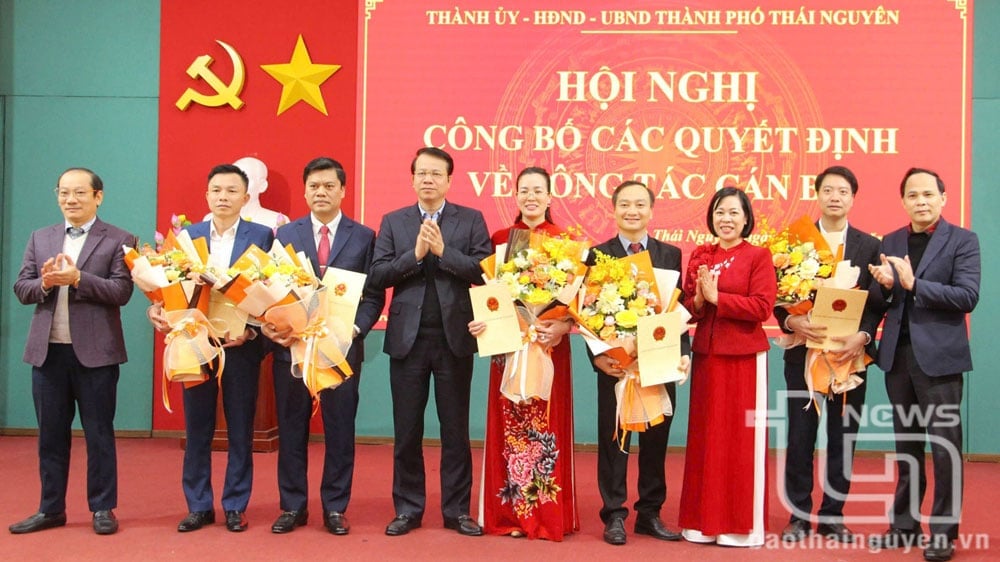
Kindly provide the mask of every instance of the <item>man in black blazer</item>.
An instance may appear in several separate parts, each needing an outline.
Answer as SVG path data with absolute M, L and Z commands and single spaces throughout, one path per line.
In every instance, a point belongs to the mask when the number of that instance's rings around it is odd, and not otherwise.
M 814 452 L 820 415 L 812 405 L 805 380 L 806 346 L 801 345 L 785 350 L 785 376 L 787 392 L 788 439 L 785 468 L 784 500 L 791 513 L 790 521 L 782 533 L 783 540 L 792 542 L 804 539 L 811 530 Z M 867 384 L 863 384 L 846 394 L 846 408 L 839 398 L 826 406 L 827 451 L 823 501 L 819 509 L 816 530 L 818 534 L 843 542 L 853 542 L 853 534 L 843 523 L 843 508 L 849 489 L 852 464 L 860 416 L 864 403 Z M 842 251 L 843 259 L 860 268 L 859 285 L 866 289 L 872 280 L 867 265 L 878 263 L 879 240 L 848 225 L 848 216 L 858 190 L 858 182 L 851 170 L 842 166 L 832 166 L 820 173 L 815 180 L 816 196 L 822 215 L 817 224 L 835 256 Z M 849 360 L 867 352 L 870 357 L 875 358 L 874 338 L 879 315 L 869 306 L 858 333 L 848 338 L 834 338 L 844 343 L 844 348 L 836 356 Z M 823 341 L 826 327 L 810 323 L 808 315 L 791 315 L 785 307 L 775 307 L 774 314 L 784 332 L 799 334 L 808 340 Z
M 303 173 L 304 195 L 311 213 L 279 228 L 276 236 L 283 245 L 291 244 L 296 251 L 304 252 L 318 275 L 324 275 L 328 266 L 368 275 L 373 253 L 375 232 L 344 215 L 341 208 L 346 186 L 346 176 L 343 166 L 337 161 L 324 156 L 308 162 Z M 365 337 L 377 320 L 384 304 L 384 292 L 367 283 L 355 319 L 353 342 L 346 356 L 353 373 L 340 386 L 320 392 L 320 408 L 324 430 L 325 450 L 320 492 L 325 527 L 331 534 L 344 535 L 351 529 L 345 513 L 351 496 L 355 453 L 355 424 Z M 309 426 L 312 410 L 312 399 L 303 381 L 292 376 L 288 334 L 276 334 L 271 326 L 264 324 L 263 331 L 282 345 L 274 351 L 273 372 L 279 434 L 278 479 L 281 514 L 271 527 L 273 533 L 288 533 L 307 522 L 308 484 L 307 478 Z
M 614 545 L 624 545 L 627 539 L 624 522 L 629 510 L 624 506 L 627 497 L 627 469 L 630 434 L 621 450 L 616 439 L 616 384 L 624 372 L 613 359 L 605 355 L 591 356 L 597 376 L 598 408 L 598 486 L 603 502 L 599 515 L 605 524 L 604 541 Z M 589 258 L 592 265 L 597 251 L 619 258 L 647 250 L 655 268 L 681 271 L 681 250 L 648 235 L 647 226 L 652 217 L 654 194 L 643 183 L 627 180 L 614 190 L 612 200 L 618 231 L 616 236 L 592 249 Z M 637 516 L 633 531 L 663 540 L 675 541 L 681 538 L 680 533 L 668 529 L 660 518 L 660 511 L 666 497 L 665 459 L 672 416 L 666 416 L 663 422 L 639 433 L 638 498 L 634 505 Z M 689 363 L 690 343 L 686 332 L 682 337 L 682 369 L 687 370 Z M 677 409 L 675 382 L 665 385 L 675 413 Z
M 877 363 L 886 372 L 885 385 L 892 408 L 896 446 L 898 479 L 887 534 L 871 537 L 870 544 L 881 549 L 912 545 L 920 536 L 920 509 L 927 483 L 924 465 L 925 437 L 929 434 L 934 473 L 934 492 L 929 525 L 932 537 L 924 552 L 925 560 L 951 560 L 961 514 L 963 477 L 961 404 L 964 372 L 973 369 L 966 320 L 979 301 L 981 273 L 980 248 L 977 234 L 946 222 L 940 215 L 946 202 L 944 182 L 934 171 L 913 167 L 905 173 L 900 189 L 903 206 L 910 218 L 910 224 L 883 237 L 879 265 L 870 267 L 874 277 L 869 293 L 885 316 Z
M 124 260 L 123 245 L 135 246 L 135 236 L 96 217 L 104 195 L 102 178 L 87 168 L 71 168 L 61 175 L 54 193 L 65 220 L 31 233 L 14 289 L 20 303 L 35 306 L 24 349 L 23 360 L 31 365 L 32 393 L 38 424 L 38 448 L 41 495 L 38 512 L 8 528 L 11 533 L 20 534 L 66 525 L 65 499 L 70 466 L 71 426 L 78 406 L 87 448 L 87 497 L 95 533 L 103 535 L 115 533 L 119 524 L 112 510 L 117 506 L 118 486 L 114 422 L 119 365 L 127 360 L 120 310 L 132 296 L 133 284 Z
M 472 477 L 472 463 L 469 438 L 469 403 L 475 341 L 467 326 L 473 317 L 468 288 L 483 281 L 479 262 L 491 253 L 490 238 L 482 213 L 444 200 L 451 184 L 454 162 L 444 150 L 428 147 L 419 149 L 410 167 L 418 203 L 384 215 L 376 241 L 370 280 L 379 289 L 393 288 L 383 350 L 390 356 L 390 376 L 394 423 L 394 464 L 393 497 L 396 516 L 385 530 L 388 536 L 402 535 L 420 526 L 425 509 L 426 491 L 422 446 L 424 413 L 433 376 L 441 439 L 441 481 L 442 511 L 445 527 L 473 537 L 483 533 L 479 525 L 469 515 Z
M 222 344 L 226 349 L 225 362 L 221 378 L 216 375 L 204 383 L 183 389 L 186 444 L 183 465 L 182 487 L 189 512 L 177 526 L 179 532 L 195 531 L 215 522 L 211 460 L 220 385 L 227 433 L 227 464 L 221 500 L 228 531 L 241 533 L 249 526 L 245 514 L 251 496 L 253 477 L 253 428 L 261 364 L 265 351 L 256 328 L 247 327 L 243 334 L 231 334 L 232 339 Z M 232 266 L 252 244 L 269 251 L 275 235 L 269 227 L 241 219 L 241 211 L 248 199 L 248 179 L 244 171 L 233 164 L 219 164 L 209 172 L 206 197 L 211 213 L 211 219 L 185 227 L 192 239 L 205 238 L 209 249 L 209 264 L 222 271 Z M 159 331 L 169 331 L 169 326 L 160 303 L 148 308 L 149 319 Z

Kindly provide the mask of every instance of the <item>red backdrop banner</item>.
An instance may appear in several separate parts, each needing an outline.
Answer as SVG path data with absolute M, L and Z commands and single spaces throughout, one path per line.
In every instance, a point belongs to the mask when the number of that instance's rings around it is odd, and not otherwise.
M 324 0 L 299 0 L 295 2 L 219 0 L 196 2 L 170 0 L 162 2 L 159 119 L 159 154 L 157 224 L 161 231 L 169 227 L 171 215 L 183 213 L 196 222 L 208 212 L 205 196 L 208 172 L 216 164 L 233 162 L 248 155 L 263 161 L 269 169 L 267 190 L 259 197 L 263 207 L 283 213 L 294 219 L 308 212 L 303 196 L 302 169 L 309 160 L 322 154 L 342 161 L 347 169 L 349 187 L 354 185 L 358 60 L 358 5 L 351 2 L 331 2 Z M 154 385 L 154 428 L 158 430 L 184 429 L 182 413 L 170 415 L 160 407 L 159 384 Z M 174 406 L 182 404 L 179 385 L 172 385 L 171 401 Z M 354 195 L 350 189 L 344 202 L 350 210 Z M 159 346 L 155 374 L 160 373 Z M 184 111 L 177 105 L 192 99 Z M 237 89 L 240 74 L 244 77 L 242 87 Z M 306 56 L 297 46 L 300 37 Z M 331 66 L 340 66 L 331 75 Z
M 972 0 L 819 0 L 812 2 L 725 0 L 678 2 L 637 0 L 468 2 L 363 0 L 356 3 L 301 0 L 297 2 L 216 0 L 194 3 L 171 0 L 162 2 L 158 224 L 164 230 L 173 212 L 203 217 L 206 176 L 212 165 L 253 155 L 269 167 L 268 185 L 260 204 L 294 218 L 308 212 L 302 197 L 301 169 L 312 156 L 329 155 L 348 165 L 347 213 L 375 229 L 385 212 L 415 202 L 408 167 L 416 148 L 434 144 L 451 152 L 457 164 L 449 200 L 482 209 L 491 230 L 510 224 L 515 214 L 515 176 L 523 166 L 543 166 L 553 173 L 553 216 L 560 225 L 577 225 L 596 243 L 615 234 L 610 193 L 622 180 L 642 180 L 658 195 L 650 232 L 686 251 L 707 240 L 706 205 L 715 189 L 733 184 L 749 191 L 755 210 L 779 228 L 804 214 L 817 215 L 812 178 L 827 166 L 841 163 L 857 173 L 861 188 L 850 220 L 854 226 L 881 234 L 907 222 L 898 197 L 899 178 L 910 165 L 934 168 L 944 177 L 950 195 L 945 217 L 968 226 L 970 190 Z M 182 418 L 154 409 L 154 429 L 181 429 Z
M 707 240 L 706 205 L 715 189 L 731 184 L 749 191 L 756 211 L 780 227 L 805 214 L 818 214 L 811 182 L 827 165 L 845 164 L 859 176 L 861 188 L 850 222 L 865 230 L 882 234 L 907 222 L 898 197 L 899 179 L 910 166 L 930 167 L 942 174 L 951 193 L 946 218 L 968 224 L 972 3 L 950 0 L 769 2 L 727 0 L 684 2 L 599 0 L 592 2 L 529 1 L 407 2 L 370 2 L 362 21 L 361 170 L 360 216 L 368 225 L 413 196 L 407 174 L 414 148 L 427 144 L 447 149 L 456 159 L 456 173 L 448 199 L 482 209 L 492 230 L 510 224 L 515 214 L 515 175 L 526 166 L 541 166 L 553 173 L 553 215 L 559 224 L 579 224 L 594 241 L 603 241 L 615 233 L 609 193 L 623 180 L 643 180 L 657 195 L 652 231 L 657 238 L 680 245 L 687 255 L 694 245 Z

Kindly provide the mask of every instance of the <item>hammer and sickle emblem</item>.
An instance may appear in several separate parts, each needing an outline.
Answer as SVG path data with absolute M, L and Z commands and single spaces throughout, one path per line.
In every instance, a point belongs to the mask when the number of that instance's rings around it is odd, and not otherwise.
M 178 109 L 185 111 L 192 102 L 209 107 L 217 107 L 228 104 L 235 110 L 239 109 L 245 104 L 239 97 L 245 82 L 245 68 L 241 58 L 234 48 L 222 41 L 216 40 L 218 44 L 224 48 L 232 60 L 234 71 L 232 81 L 227 85 L 208 67 L 214 62 L 212 57 L 208 55 L 200 55 L 191 63 L 186 72 L 191 78 L 204 80 L 216 93 L 212 95 L 203 94 L 189 87 L 175 104 Z

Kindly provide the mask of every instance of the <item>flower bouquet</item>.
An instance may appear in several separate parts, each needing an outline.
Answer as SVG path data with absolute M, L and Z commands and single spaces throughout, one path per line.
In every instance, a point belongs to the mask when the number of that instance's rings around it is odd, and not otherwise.
M 536 329 L 538 322 L 565 318 L 568 314 L 568 306 L 574 299 L 586 272 L 585 262 L 589 246 L 588 241 L 572 239 L 569 235 L 553 236 L 521 229 L 513 229 L 508 244 L 500 246 L 496 254 L 483 261 L 482 266 L 488 280 L 506 286 L 515 304 L 521 333 L 521 348 L 504 355 L 504 372 L 500 390 L 502 395 L 516 403 L 527 402 L 534 398 L 549 400 L 551 393 L 553 366 L 550 354 L 557 341 L 541 341 Z
M 805 215 L 778 233 L 768 227 L 765 219 L 762 230 L 767 236 L 766 245 L 771 252 L 777 275 L 777 303 L 791 314 L 798 315 L 811 314 L 819 288 L 850 289 L 856 287 L 861 270 L 832 252 L 829 245 L 812 220 Z M 806 354 L 805 382 L 811 395 L 818 394 L 830 399 L 837 394 L 842 394 L 846 403 L 846 392 L 865 382 L 857 373 L 863 371 L 872 360 L 867 354 L 853 360 L 837 360 L 829 349 L 810 348 Z M 785 334 L 774 339 L 775 344 L 785 349 L 807 344 L 805 337 L 798 334 Z
M 637 335 L 639 319 L 675 309 L 680 292 L 674 289 L 677 277 L 674 271 L 672 286 L 663 270 L 659 284 L 648 251 L 621 258 L 617 258 L 598 252 L 594 265 L 590 267 L 573 312 L 579 323 L 581 333 L 594 356 L 604 354 L 613 358 L 627 372 L 616 385 L 618 427 L 624 431 L 643 431 L 664 421 L 664 417 L 672 415 L 672 405 L 663 383 L 642 387 L 638 368 Z
M 787 309 L 790 314 L 804 314 L 811 309 L 816 289 L 833 274 L 837 259 L 831 251 L 828 244 L 813 222 L 806 215 L 777 233 L 767 225 L 766 219 L 762 221 L 761 231 L 767 235 L 766 244 L 772 255 L 772 259 L 777 273 L 777 303 Z
M 366 276 L 330 267 L 321 283 L 316 276 L 308 259 L 303 253 L 294 251 L 291 245 L 281 246 L 277 240 L 268 253 L 252 245 L 215 284 L 216 288 L 238 308 L 253 317 L 273 325 L 278 332 L 291 332 L 295 341 L 290 347 L 293 375 L 302 379 L 316 402 L 322 390 L 336 387 L 353 374 L 345 356 L 352 342 L 354 317 L 361 294 Z
M 226 354 L 217 339 L 224 336 L 224 329 L 209 319 L 210 288 L 199 279 L 207 273 L 208 247 L 203 237 L 193 241 L 185 230 L 176 235 L 171 230 L 157 252 L 147 244 L 138 249 L 124 247 L 125 260 L 131 272 L 133 280 L 152 302 L 162 303 L 170 329 L 165 338 L 165 346 L 163 355 L 162 392 L 164 408 L 172 413 L 167 387 L 170 382 L 182 382 L 187 388 L 208 381 L 212 370 L 221 373 Z

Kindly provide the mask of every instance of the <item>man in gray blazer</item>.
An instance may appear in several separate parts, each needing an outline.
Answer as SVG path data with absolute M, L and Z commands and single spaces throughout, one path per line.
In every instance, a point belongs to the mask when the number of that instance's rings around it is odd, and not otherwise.
M 920 538 L 920 508 L 926 487 L 924 463 L 925 434 L 930 436 L 934 473 L 934 493 L 929 524 L 931 539 L 923 553 L 926 560 L 951 560 L 961 512 L 963 477 L 961 403 L 964 372 L 973 369 L 966 320 L 978 302 L 981 272 L 979 240 L 975 233 L 946 222 L 940 215 L 946 201 L 944 182 L 934 171 L 912 167 L 904 176 L 900 188 L 903 205 L 910 217 L 910 224 L 883 237 L 879 265 L 870 267 L 873 276 L 870 297 L 886 312 L 877 363 L 886 373 L 886 390 L 893 409 L 898 478 L 888 533 L 871 537 L 872 547 L 893 548 L 912 545 Z
M 117 470 L 114 422 L 119 365 L 127 360 L 119 309 L 129 301 L 133 286 L 124 258 L 123 245 L 135 246 L 136 236 L 97 219 L 97 211 L 103 200 L 103 182 L 97 174 L 85 168 L 72 168 L 61 174 L 55 192 L 65 221 L 33 232 L 28 242 L 14 291 L 21 303 L 36 305 L 22 358 L 32 366 L 32 391 L 38 424 L 41 499 L 38 513 L 8 527 L 12 534 L 26 533 L 66 525 L 65 500 L 70 460 L 71 426 L 78 406 L 87 448 L 87 495 L 96 534 L 114 534 L 119 524 L 112 510 L 117 506 Z
M 424 413 L 433 376 L 441 439 L 441 491 L 444 526 L 471 537 L 483 534 L 479 525 L 469 515 L 472 475 L 472 464 L 469 437 L 469 406 L 473 360 L 476 343 L 467 326 L 473 317 L 468 288 L 483 281 L 479 262 L 491 253 L 491 241 L 481 212 L 445 201 L 455 166 L 449 153 L 430 147 L 419 149 L 411 165 L 412 182 L 419 202 L 383 216 L 376 242 L 369 281 L 378 289 L 394 288 L 383 349 L 390 357 L 390 383 L 393 402 L 394 432 L 394 464 L 393 497 L 396 516 L 386 529 L 387 536 L 403 535 L 421 525 L 426 500 L 425 477 L 422 447 Z

